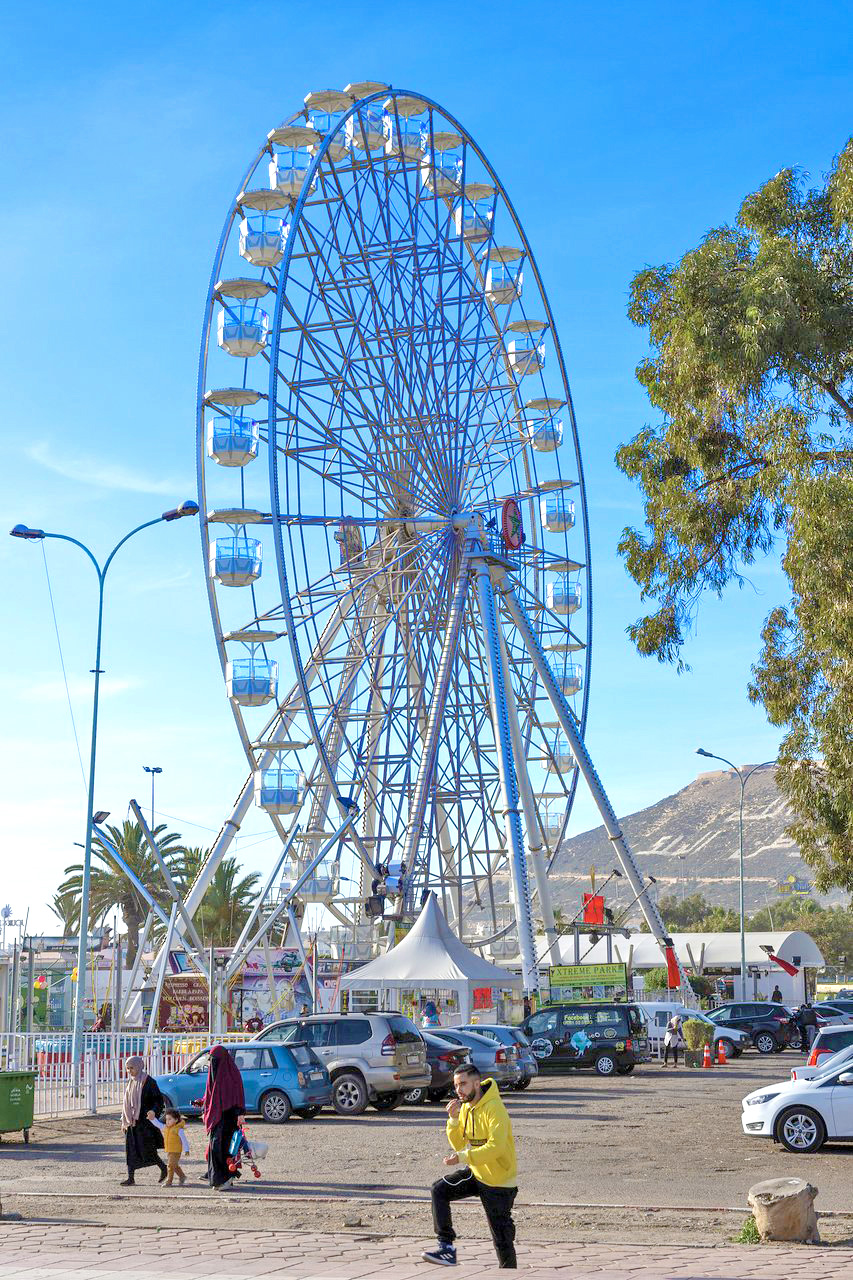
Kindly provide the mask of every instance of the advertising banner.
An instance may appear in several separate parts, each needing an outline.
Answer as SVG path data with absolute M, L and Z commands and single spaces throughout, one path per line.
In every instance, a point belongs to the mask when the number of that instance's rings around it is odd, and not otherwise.
M 549 1004 L 576 1001 L 611 1001 L 617 998 L 625 999 L 627 995 L 627 966 L 621 963 L 553 966 L 550 970 L 550 993 Z

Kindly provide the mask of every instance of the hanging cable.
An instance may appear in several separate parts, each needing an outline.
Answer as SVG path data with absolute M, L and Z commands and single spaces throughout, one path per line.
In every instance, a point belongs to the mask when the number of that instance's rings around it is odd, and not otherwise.
M 74 739 L 83 782 L 84 790 L 88 789 L 88 781 L 82 757 L 70 693 L 55 607 L 43 538 L 40 543 L 43 556 L 49 598 L 57 642 L 61 667 Z

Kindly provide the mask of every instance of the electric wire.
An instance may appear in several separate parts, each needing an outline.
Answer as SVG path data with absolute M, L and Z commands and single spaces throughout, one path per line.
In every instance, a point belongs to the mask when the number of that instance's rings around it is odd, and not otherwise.
M 51 582 L 43 538 L 40 543 L 42 552 L 47 584 L 48 593 L 58 648 L 60 662 L 72 728 L 83 783 L 84 791 L 88 790 L 88 781 L 82 757 L 68 681 Z

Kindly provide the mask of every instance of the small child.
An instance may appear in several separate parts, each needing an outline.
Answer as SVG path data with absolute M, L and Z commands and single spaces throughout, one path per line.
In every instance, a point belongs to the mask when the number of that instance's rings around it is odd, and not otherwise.
M 164 1186 L 172 1186 L 174 1174 L 177 1174 L 181 1187 L 186 1181 L 186 1176 L 181 1167 L 180 1161 L 183 1155 L 189 1155 L 189 1145 L 185 1130 L 185 1122 L 179 1111 L 169 1108 L 164 1111 L 164 1123 L 160 1122 L 153 1111 L 147 1111 L 147 1119 L 164 1134 L 164 1143 L 167 1160 L 167 1176 Z

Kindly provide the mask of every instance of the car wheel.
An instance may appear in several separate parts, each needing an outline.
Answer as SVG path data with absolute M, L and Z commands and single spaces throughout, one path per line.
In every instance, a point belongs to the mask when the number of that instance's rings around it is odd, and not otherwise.
M 735 1045 L 732 1041 L 725 1037 L 720 1037 L 716 1042 L 717 1053 L 721 1046 L 727 1059 L 734 1057 L 736 1053 Z
M 784 1052 L 787 1046 L 784 1042 L 780 1041 L 775 1046 L 774 1052 L 779 1053 Z
M 628 1075 L 633 1072 L 634 1068 L 636 1064 L 632 1063 L 630 1064 L 626 1064 L 622 1066 L 617 1067 L 617 1073 L 620 1075 Z
M 615 1059 L 610 1053 L 601 1053 L 595 1060 L 594 1066 L 596 1073 L 602 1076 L 611 1076 L 617 1071 L 617 1064 Z
M 403 1092 L 394 1092 L 396 1093 L 379 1094 L 373 1101 L 371 1105 L 379 1112 L 388 1112 L 394 1110 L 403 1102 L 404 1096 Z
M 264 1120 L 274 1124 L 282 1124 L 289 1120 L 293 1109 L 289 1097 L 281 1090 L 274 1089 L 265 1094 L 261 1100 L 260 1113 Z
M 765 1032 L 761 1032 L 756 1035 L 754 1039 L 755 1046 L 759 1053 L 766 1055 L 775 1052 L 776 1046 L 776 1041 L 772 1034 Z
M 363 1113 L 367 1106 L 368 1098 L 366 1086 L 362 1077 L 355 1072 L 346 1072 L 337 1076 L 333 1082 L 333 1105 L 335 1110 L 339 1115 L 348 1116 L 359 1115 Z
M 411 1105 L 417 1105 L 422 1103 L 426 1100 L 427 1092 L 425 1088 L 421 1087 L 410 1090 L 405 1093 L 403 1097 L 404 1102 Z
M 320 1112 L 321 1108 L 318 1106 L 310 1106 L 302 1108 L 296 1109 L 295 1114 L 306 1120 L 311 1120 Z
M 744 1050 L 742 1045 L 739 1044 L 733 1047 L 733 1056 L 736 1058 L 740 1058 L 743 1054 Z
M 790 1108 L 782 1113 L 777 1121 L 776 1132 L 779 1141 L 788 1151 L 799 1154 L 815 1152 L 825 1143 L 827 1135 L 825 1124 L 817 1113 L 807 1108 Z
M 513 1087 L 515 1091 L 522 1091 L 527 1089 L 530 1085 L 532 1080 L 532 1076 L 526 1076 L 517 1082 Z
M 436 1103 L 440 1102 L 449 1095 L 450 1091 L 445 1089 L 437 1089 L 433 1090 L 429 1090 L 427 1095 L 428 1099 L 431 1103 Z

